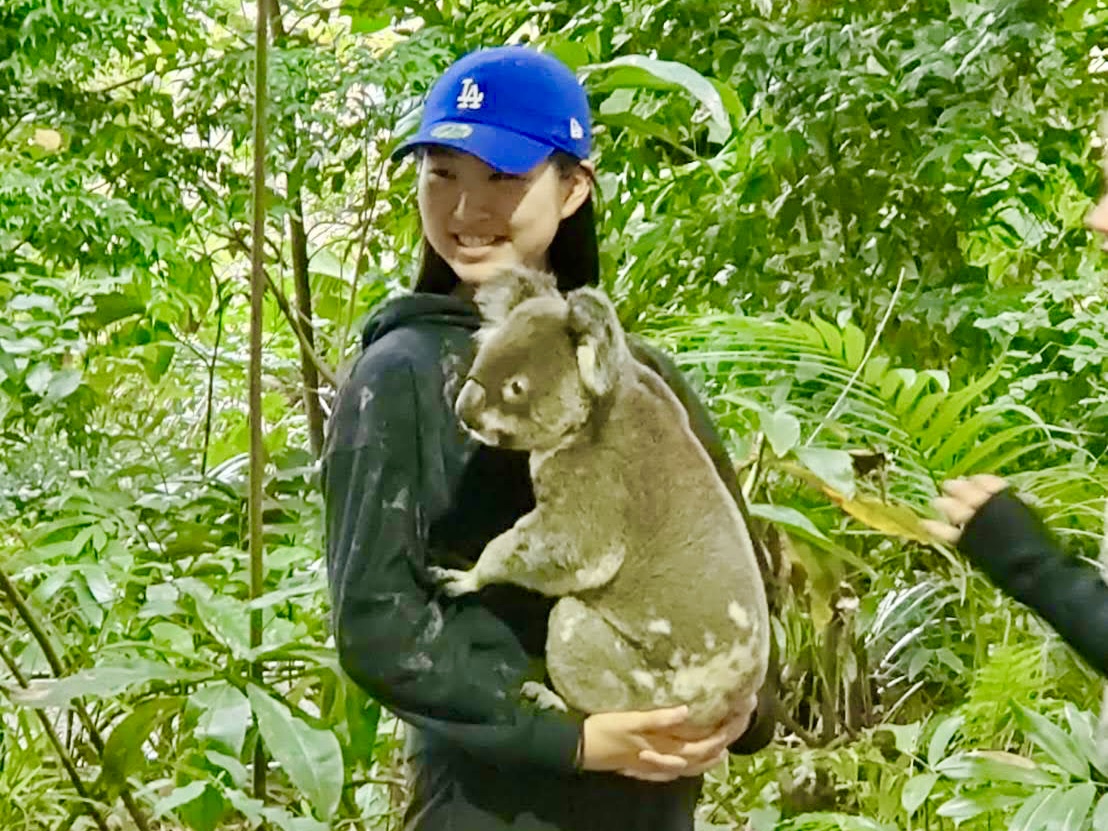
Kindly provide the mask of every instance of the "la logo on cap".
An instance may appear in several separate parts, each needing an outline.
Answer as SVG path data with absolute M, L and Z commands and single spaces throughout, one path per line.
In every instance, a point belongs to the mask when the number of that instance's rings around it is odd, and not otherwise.
M 457 99 L 457 108 L 461 110 L 471 109 L 472 110 L 480 109 L 483 103 L 484 98 L 484 94 L 472 78 L 465 78 L 462 82 L 462 89 Z
M 575 117 L 571 117 L 569 126 L 571 139 L 578 140 L 584 137 L 584 130 L 581 124 Z

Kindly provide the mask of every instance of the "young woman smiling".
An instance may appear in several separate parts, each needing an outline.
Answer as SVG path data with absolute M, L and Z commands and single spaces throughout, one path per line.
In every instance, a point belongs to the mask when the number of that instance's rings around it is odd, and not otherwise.
M 598 281 L 597 235 L 593 210 L 589 107 L 585 92 L 565 65 L 528 47 L 502 47 L 474 52 L 452 65 L 429 92 L 419 132 L 396 155 L 415 153 L 419 166 L 417 197 L 424 237 L 422 261 L 414 292 L 394 299 L 373 315 L 363 334 L 363 351 L 339 394 L 329 429 L 323 464 L 328 563 L 338 654 L 350 677 L 408 724 L 414 789 L 405 827 L 419 831 L 691 830 L 703 772 L 731 752 L 752 752 L 768 742 L 774 723 L 753 699 L 737 703 L 734 715 L 708 732 L 683 726 L 684 709 L 582 715 L 538 709 L 520 700 L 519 683 L 542 655 L 551 600 L 507 584 L 454 600 L 442 596 L 427 575 L 427 565 L 470 566 L 491 539 L 534 506 L 526 454 L 482 446 L 463 433 L 453 412 L 453 395 L 473 353 L 472 335 L 481 325 L 471 291 L 504 266 L 522 264 L 554 272 L 562 292 Z M 672 386 L 736 500 L 742 501 L 724 449 L 702 404 L 668 359 L 636 340 L 636 354 Z

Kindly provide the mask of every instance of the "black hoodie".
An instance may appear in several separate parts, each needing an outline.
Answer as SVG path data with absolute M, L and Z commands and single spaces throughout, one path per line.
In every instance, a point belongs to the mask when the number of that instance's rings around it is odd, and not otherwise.
M 438 592 L 426 573 L 427 564 L 472 565 L 487 543 L 534 506 L 526 453 L 485 447 L 466 435 L 457 421 L 450 402 L 473 357 L 472 333 L 481 325 L 475 306 L 456 297 L 410 293 L 386 304 L 366 326 L 361 353 L 340 391 L 330 423 L 323 462 L 328 567 L 337 648 L 341 664 L 353 680 L 414 728 L 420 753 L 438 762 L 420 767 L 413 810 L 418 828 L 543 829 L 684 828 L 699 791 L 699 777 L 661 785 L 574 769 L 582 717 L 521 704 L 518 690 L 544 652 L 547 618 L 554 600 L 511 585 L 490 586 L 473 595 L 451 600 Z M 630 339 L 635 355 L 662 374 L 689 411 L 692 423 L 740 504 L 734 473 L 706 411 L 671 362 L 636 339 Z M 764 713 L 731 750 L 751 753 L 768 742 L 774 724 Z M 641 813 L 645 824 L 630 821 Z

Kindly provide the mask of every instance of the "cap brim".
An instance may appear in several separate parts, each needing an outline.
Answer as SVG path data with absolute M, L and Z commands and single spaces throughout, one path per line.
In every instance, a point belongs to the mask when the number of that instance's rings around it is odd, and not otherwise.
M 513 131 L 491 125 L 467 122 L 451 122 L 449 127 L 462 128 L 453 131 L 467 135 L 450 135 L 451 130 L 443 130 L 444 124 L 440 123 L 427 125 L 415 136 L 403 144 L 392 153 L 392 160 L 398 160 L 420 147 L 431 146 L 445 147 L 473 155 L 498 171 L 512 175 L 521 175 L 528 172 L 551 156 L 555 148 Z

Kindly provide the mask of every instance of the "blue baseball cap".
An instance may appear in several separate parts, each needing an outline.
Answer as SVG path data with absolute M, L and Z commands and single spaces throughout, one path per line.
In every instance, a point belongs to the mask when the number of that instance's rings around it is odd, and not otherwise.
M 558 59 L 525 46 L 504 46 L 473 51 L 452 64 L 430 89 L 418 132 L 391 155 L 396 160 L 422 146 L 443 146 L 474 155 L 501 172 L 516 175 L 525 173 L 560 150 L 578 159 L 586 160 L 590 151 L 590 112 L 586 92 L 571 70 Z

